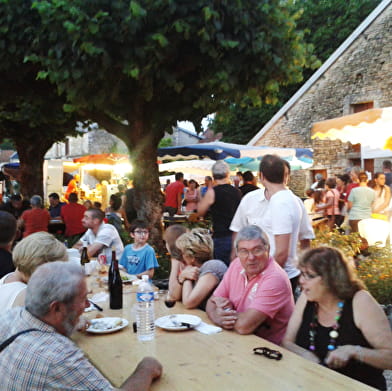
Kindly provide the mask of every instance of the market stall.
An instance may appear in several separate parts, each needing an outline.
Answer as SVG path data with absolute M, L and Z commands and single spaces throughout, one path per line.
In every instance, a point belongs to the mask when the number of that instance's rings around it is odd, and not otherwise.
M 124 178 L 124 175 L 132 171 L 128 155 L 124 154 L 109 153 L 107 154 L 99 154 L 89 155 L 73 159 L 73 163 L 77 165 L 78 171 L 80 178 L 79 191 L 81 199 L 88 199 L 92 201 L 96 201 L 102 203 L 102 208 L 106 208 L 109 201 L 110 195 L 118 192 L 118 186 Z

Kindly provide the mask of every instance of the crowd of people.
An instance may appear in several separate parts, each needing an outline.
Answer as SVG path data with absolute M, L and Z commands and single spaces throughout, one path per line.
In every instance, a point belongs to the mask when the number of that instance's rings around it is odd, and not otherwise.
M 379 305 L 356 276 L 355 268 L 337 249 L 329 247 L 309 248 L 313 238 L 312 217 L 327 219 L 330 228 L 341 225 L 345 217 L 355 233 L 360 220 L 370 217 L 372 213 L 387 216 L 391 197 L 390 184 L 392 172 L 377 173 L 370 184 L 366 174 L 354 166 L 349 175 L 339 175 L 325 179 L 320 175 L 308 193 L 310 198 L 304 202 L 289 189 L 290 165 L 278 156 L 266 154 L 261 161 L 258 176 L 263 188 L 259 188 L 252 173 L 244 173 L 233 185 L 230 180 L 230 169 L 224 161 L 214 163 L 211 177 L 206 177 L 204 187 L 193 180 L 185 182 L 183 173 L 176 173 L 175 182 L 166 185 L 164 210 L 170 217 L 185 210 L 201 216 L 211 216 L 211 230 L 196 228 L 190 230 L 179 224 L 169 225 L 163 234 L 171 264 L 167 295 L 173 300 L 181 301 L 185 307 L 204 310 L 211 321 L 222 328 L 241 334 L 254 334 L 282 346 L 307 359 L 325 366 L 381 390 L 387 389 L 382 370 L 392 368 L 392 331 L 387 318 Z M 159 265 L 153 247 L 148 244 L 151 226 L 126 207 L 127 202 L 132 203 L 133 191 L 124 190 L 124 198 L 112 197 L 106 213 L 94 205 L 86 206 L 79 204 L 76 193 L 69 193 L 68 203 L 61 204 L 57 194 L 51 194 L 49 211 L 42 208 L 42 199 L 35 195 L 31 200 L 31 208 L 15 198 L 14 213 L 0 211 L 0 350 L 0 365 L 11 367 L 1 380 L 5 390 L 37 389 L 114 389 L 69 339 L 87 303 L 87 288 L 80 268 L 67 262 L 66 247 L 43 229 L 49 218 L 61 218 L 66 226 L 66 237 L 76 237 L 75 248 L 87 247 L 88 256 L 103 255 L 110 264 L 113 247 L 121 267 L 129 273 L 140 277 L 145 273 L 152 279 Z M 144 358 L 121 389 L 146 390 L 162 373 L 162 365 L 153 358 Z M 128 212 L 127 225 L 132 243 L 124 246 L 116 226 Z M 28 353 L 29 371 L 15 374 L 16 362 Z M 24 227 L 23 239 L 12 248 L 18 230 Z M 37 233 L 33 230 L 37 219 L 42 225 Z M 113 221 L 105 221 L 109 214 Z
M 358 224 L 362 220 L 370 218 L 374 218 L 388 221 L 392 216 L 392 204 L 391 200 L 392 178 L 392 162 L 387 160 L 383 162 L 383 171 L 376 172 L 373 178 L 369 180 L 369 175 L 357 166 L 352 167 L 348 172 L 324 179 L 321 174 L 316 174 L 316 181 L 307 192 L 308 198 L 305 202 L 307 212 L 311 219 L 315 221 L 326 218 L 330 229 L 337 227 L 341 227 L 345 221 L 349 227 L 351 232 L 359 232 Z

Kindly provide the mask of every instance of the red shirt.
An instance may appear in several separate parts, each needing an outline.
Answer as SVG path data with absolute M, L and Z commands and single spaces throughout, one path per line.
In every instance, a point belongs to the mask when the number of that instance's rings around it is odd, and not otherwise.
M 349 183 L 346 188 L 346 194 L 345 199 L 346 203 L 348 201 L 348 197 L 352 189 L 358 187 L 359 185 L 359 183 L 353 182 L 354 183 Z
M 24 211 L 20 218 L 24 221 L 24 230 L 23 237 L 26 237 L 32 233 L 39 232 L 43 231 L 48 232 L 48 226 L 50 218 L 49 212 L 45 209 L 38 209 L 35 208 Z
M 67 237 L 75 235 L 85 233 L 86 229 L 82 224 L 82 219 L 86 210 L 84 206 L 74 202 L 72 202 L 65 205 L 61 208 L 61 216 L 66 226 L 65 235 Z
M 167 186 L 166 191 L 165 206 L 166 206 L 172 207 L 177 209 L 181 206 L 177 204 L 177 198 L 179 193 L 183 193 L 184 187 L 184 186 L 183 182 L 179 181 L 175 181 Z

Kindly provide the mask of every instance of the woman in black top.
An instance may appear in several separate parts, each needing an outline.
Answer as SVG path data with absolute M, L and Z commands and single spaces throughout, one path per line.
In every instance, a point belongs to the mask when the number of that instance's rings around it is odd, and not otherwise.
M 283 342 L 283 346 L 309 360 L 329 367 L 343 374 L 381 390 L 386 390 L 386 383 L 382 373 L 384 369 L 392 369 L 392 332 L 388 321 L 381 308 L 371 295 L 364 289 L 364 285 L 355 275 L 351 267 L 338 250 L 328 247 L 321 247 L 307 251 L 298 265 L 301 270 L 300 283 L 302 287 L 302 294 L 297 303 L 291 319 Z

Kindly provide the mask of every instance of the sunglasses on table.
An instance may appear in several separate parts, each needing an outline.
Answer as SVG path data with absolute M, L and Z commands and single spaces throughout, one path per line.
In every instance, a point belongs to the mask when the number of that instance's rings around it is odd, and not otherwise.
M 253 353 L 258 355 L 262 355 L 270 359 L 281 360 L 283 356 L 282 353 L 276 350 L 273 350 L 269 348 L 265 347 L 258 347 L 253 349 Z

